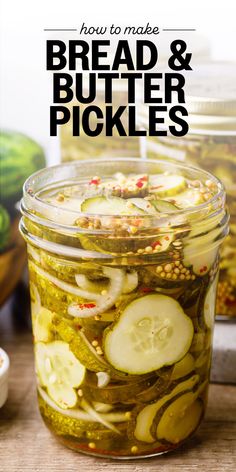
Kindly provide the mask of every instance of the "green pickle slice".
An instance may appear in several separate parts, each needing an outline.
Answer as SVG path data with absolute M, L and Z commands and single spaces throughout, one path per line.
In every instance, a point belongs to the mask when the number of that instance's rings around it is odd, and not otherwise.
M 139 214 L 143 214 L 145 212 L 136 205 L 131 204 L 130 207 L 127 203 L 127 201 L 119 197 L 108 197 L 110 198 L 102 197 L 92 197 L 94 198 L 89 198 L 84 201 L 81 206 L 81 210 L 86 213 L 92 214 L 109 215 L 117 215 L 121 214 L 126 215 L 131 215 L 135 213 Z
M 105 330 L 104 337 L 104 351 L 109 363 L 117 369 L 130 374 L 143 374 L 157 370 L 164 366 L 171 365 L 175 363 L 183 357 L 189 349 L 193 338 L 193 325 L 191 320 L 186 316 L 178 302 L 170 297 L 159 294 L 151 294 L 137 299 L 133 301 L 124 309 L 119 318 L 113 325 Z
M 188 437 L 192 433 L 193 433 L 199 424 L 203 413 L 203 405 L 200 399 L 196 399 L 194 392 L 188 392 L 173 401 L 165 410 L 158 424 L 156 433 L 158 440 L 165 440 L 173 444 L 179 443 Z
M 56 404 L 65 409 L 74 407 L 78 400 L 75 388 L 80 386 L 84 378 L 86 369 L 79 361 L 70 350 L 69 346 L 67 343 L 58 340 L 46 344 L 41 342 L 35 344 L 35 352 L 36 370 L 41 386 L 46 387 L 49 395 L 55 402 Z
M 186 181 L 184 177 L 180 175 L 167 175 L 163 176 L 163 174 L 158 174 L 153 176 L 152 177 L 151 175 L 149 180 L 151 192 L 155 193 L 156 194 L 160 197 L 166 197 L 174 195 L 180 192 L 185 189 L 186 185 Z
M 152 404 L 146 406 L 139 411 L 135 423 L 134 432 L 134 436 L 137 440 L 149 443 L 155 442 L 155 439 L 151 433 L 150 430 L 154 420 L 157 414 L 165 404 L 180 393 L 190 390 L 199 382 L 199 375 L 194 375 L 186 380 L 180 383 L 169 393 L 161 398 L 156 402 Z

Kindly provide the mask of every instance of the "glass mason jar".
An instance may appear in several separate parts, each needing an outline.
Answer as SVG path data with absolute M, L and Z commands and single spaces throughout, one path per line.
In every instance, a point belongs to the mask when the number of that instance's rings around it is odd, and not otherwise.
M 221 257 L 216 309 L 217 318 L 236 317 L 236 98 L 235 94 L 236 72 L 235 63 L 213 63 L 199 66 L 196 74 L 186 79 L 187 85 L 186 105 L 189 115 L 188 120 L 190 127 L 189 133 L 184 138 L 178 138 L 171 136 L 148 137 L 146 141 L 146 157 L 151 158 L 176 160 L 200 167 L 214 174 L 223 182 L 226 189 L 227 199 L 230 215 L 230 232 L 221 249 Z M 146 119 L 142 118 L 143 124 L 147 128 Z
M 218 273 L 218 249 L 228 230 L 228 216 L 225 209 L 225 194 L 221 183 L 207 172 L 186 166 L 157 160 L 121 159 L 95 160 L 65 164 L 45 169 L 31 176 L 25 184 L 22 208 L 21 232 L 27 242 L 29 266 L 35 358 L 39 406 L 44 422 L 64 445 L 81 452 L 117 458 L 147 457 L 163 453 L 178 447 L 198 428 L 206 409 L 209 378 L 216 289 Z M 180 210 L 164 197 L 176 191 L 180 197 L 182 188 L 196 199 L 197 205 Z M 91 185 L 98 185 L 98 181 L 105 183 L 101 194 L 91 191 Z M 163 198 L 155 200 L 155 189 L 163 191 Z M 205 193 L 205 181 L 211 184 Z M 119 180 L 119 185 L 113 185 L 114 178 Z M 157 212 L 153 206 L 154 199 L 157 205 Z M 163 185 L 154 185 L 161 179 Z M 203 186 L 195 188 L 196 183 Z

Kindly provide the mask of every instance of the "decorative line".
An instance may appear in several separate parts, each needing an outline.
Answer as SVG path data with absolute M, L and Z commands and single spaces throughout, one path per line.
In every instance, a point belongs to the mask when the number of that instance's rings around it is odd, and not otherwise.
M 169 28 L 167 29 L 168 28 L 161 30 L 163 31 L 196 31 L 196 29 L 190 28 Z
M 51 28 L 45 28 L 44 31 L 77 31 L 77 29 L 75 28 L 53 28 L 55 29 Z

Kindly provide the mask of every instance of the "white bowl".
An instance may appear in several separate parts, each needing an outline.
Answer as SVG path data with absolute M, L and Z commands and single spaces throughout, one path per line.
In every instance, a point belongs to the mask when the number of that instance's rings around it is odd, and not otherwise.
M 8 356 L 4 350 L 0 348 L 0 408 L 3 406 L 6 401 L 8 393 L 8 380 L 9 368 L 10 364 Z

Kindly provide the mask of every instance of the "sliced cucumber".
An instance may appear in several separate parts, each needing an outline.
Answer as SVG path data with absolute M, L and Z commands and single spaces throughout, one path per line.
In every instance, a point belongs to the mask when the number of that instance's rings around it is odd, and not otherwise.
M 94 198 L 89 198 L 84 201 L 81 206 L 81 211 L 88 214 L 107 215 L 123 215 L 142 214 L 145 212 L 132 204 L 129 205 L 125 199 L 118 197 L 112 197 L 108 198 L 104 197 L 92 197 Z
M 197 275 L 204 276 L 212 267 L 216 260 L 219 250 L 218 246 L 214 246 L 213 248 L 209 249 L 209 245 L 203 241 L 192 241 L 185 244 L 183 251 L 184 255 L 183 263 L 187 267 L 192 267 L 193 272 Z M 203 236 L 201 239 L 205 237 Z
M 58 315 L 54 315 L 52 322 L 55 330 L 58 333 L 62 340 L 69 344 L 70 349 L 73 353 L 76 358 L 87 368 L 92 371 L 97 372 L 109 370 L 109 367 L 97 353 L 95 349 L 88 340 L 84 334 L 82 330 L 77 329 L 69 323 L 69 319 L 67 321 Z
M 213 241 L 212 235 L 213 233 L 214 239 L 216 239 L 216 237 L 222 233 L 222 228 L 223 227 L 219 226 L 222 220 L 222 212 L 221 212 L 216 215 L 211 216 L 211 217 L 206 219 L 206 215 L 203 215 L 203 217 L 201 221 L 195 222 L 194 223 L 192 228 L 187 237 L 191 239 L 195 237 L 204 235 L 204 237 L 207 233 L 209 236 L 209 242 Z M 212 233 L 210 232 L 214 230 L 214 232 Z
M 159 294 L 152 294 L 137 299 L 131 302 L 124 310 L 117 322 L 105 330 L 104 335 L 104 352 L 110 364 L 120 371 L 132 374 L 144 374 L 159 369 L 164 366 L 171 365 L 181 359 L 187 352 L 191 345 L 193 334 L 193 328 L 192 321 L 185 314 L 177 301 L 167 296 Z
M 215 311 L 216 295 L 218 279 L 218 277 L 216 277 L 207 292 L 204 304 L 204 321 L 207 327 L 207 328 L 212 329 L 214 324 Z
M 175 213 L 178 209 L 178 207 L 172 203 L 168 201 L 159 199 L 158 200 L 154 200 L 153 199 L 152 204 L 159 213 Z
M 83 381 L 85 373 L 85 368 L 78 360 L 70 350 L 68 344 L 62 341 L 54 341 L 47 344 L 40 342 L 35 344 L 35 349 L 36 369 L 41 385 L 46 388 L 49 395 L 55 402 L 60 407 L 64 409 L 74 407 L 77 402 L 77 395 L 74 388 L 79 386 Z
M 185 358 L 181 359 L 178 363 L 176 363 L 174 367 L 171 376 L 171 381 L 184 377 L 189 374 L 194 370 L 195 365 L 193 356 L 189 353 L 188 353 L 183 357 Z
M 156 174 L 158 175 L 154 175 L 150 176 L 150 181 L 149 179 L 150 187 L 150 192 L 154 193 L 161 197 L 167 197 L 175 195 L 175 194 L 183 191 L 186 187 L 186 181 L 184 177 L 180 175 L 170 175 Z
M 173 444 L 177 444 L 187 438 L 190 434 L 194 432 L 199 424 L 203 413 L 203 405 L 201 401 L 197 399 L 193 392 L 188 392 L 173 401 L 165 410 L 157 426 L 157 438 L 160 440 L 165 440 Z
M 192 377 L 178 384 L 171 392 L 160 399 L 156 402 L 152 404 L 145 406 L 137 415 L 135 427 L 134 431 L 134 435 L 137 440 L 149 443 L 155 442 L 155 439 L 151 433 L 150 430 L 157 412 L 170 400 L 180 393 L 187 391 L 192 390 L 195 385 L 199 382 L 199 375 L 193 375 Z
M 83 388 L 85 396 L 91 400 L 96 401 L 105 402 L 111 404 L 120 403 L 125 402 L 136 403 L 137 399 L 137 395 L 141 393 L 146 391 L 153 384 L 154 380 L 153 378 L 148 379 L 142 378 L 134 382 L 130 382 L 123 384 L 110 384 L 102 388 L 101 388 L 94 384 L 87 381 Z
M 30 284 L 30 292 L 31 306 L 31 310 L 32 320 L 34 323 L 34 320 L 38 314 L 40 310 L 41 306 L 41 301 L 39 293 L 37 288 L 35 284 L 31 281 Z
M 35 317 L 33 323 L 33 333 L 35 342 L 48 342 L 52 340 L 53 338 L 52 325 L 53 313 L 49 310 L 47 308 L 41 307 L 38 313 Z
M 155 208 L 150 201 L 146 200 L 143 198 L 131 198 L 127 200 L 127 201 L 135 207 L 142 211 L 146 213 L 153 214 L 157 214 L 157 212 Z
M 173 199 L 176 206 L 180 208 L 184 208 L 197 206 L 204 202 L 202 194 L 200 193 L 198 189 L 188 189 L 183 192 L 177 195 L 174 195 Z

